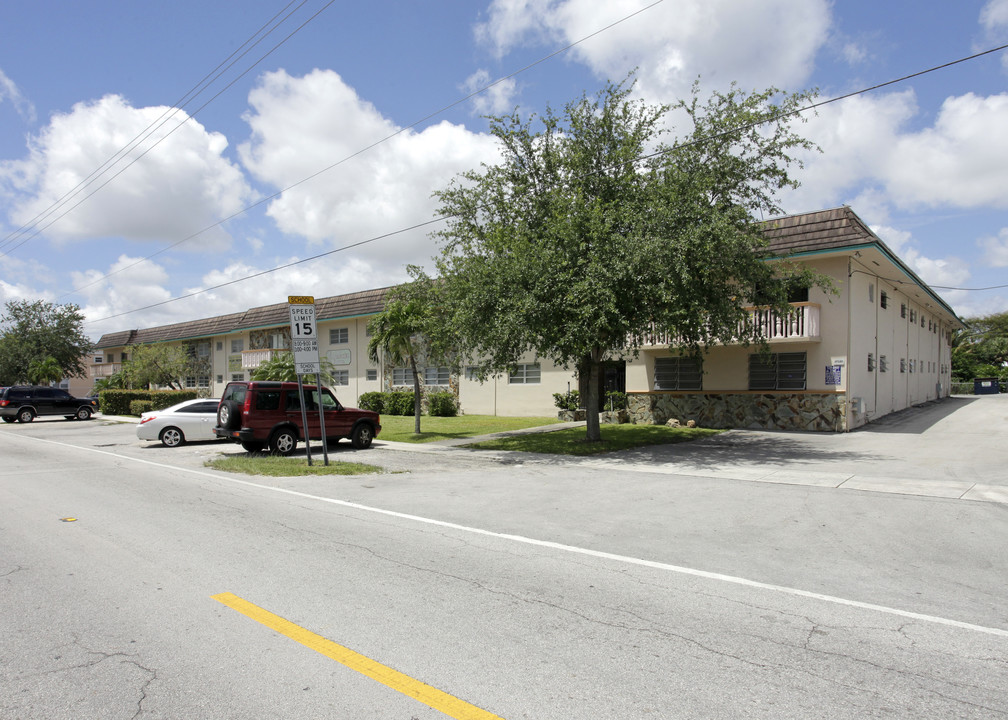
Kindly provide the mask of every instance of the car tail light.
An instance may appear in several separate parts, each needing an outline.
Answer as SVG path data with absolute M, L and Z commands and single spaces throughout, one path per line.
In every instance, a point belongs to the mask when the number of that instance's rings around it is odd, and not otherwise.
M 148 416 L 150 417 L 145 417 L 141 418 L 140 423 L 141 425 L 156 419 L 156 416 Z
M 247 414 L 251 411 L 252 401 L 252 393 L 247 391 L 245 398 L 243 408 L 243 414 Z
M 5 399 L 4 400 L 0 400 L 0 407 L 7 407 L 10 401 Z

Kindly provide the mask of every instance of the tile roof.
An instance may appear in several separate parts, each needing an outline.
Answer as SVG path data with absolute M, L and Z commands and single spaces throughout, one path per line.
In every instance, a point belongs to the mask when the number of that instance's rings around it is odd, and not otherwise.
M 150 328 L 116 332 L 103 335 L 95 345 L 95 349 L 210 337 L 248 329 L 286 325 L 289 321 L 288 303 L 278 303 L 249 309 L 242 312 Z M 385 294 L 391 289 L 387 287 L 316 299 L 316 316 L 319 321 L 354 317 L 373 314 L 383 309 Z
M 833 209 L 787 216 L 769 220 L 764 223 L 764 235 L 769 241 L 769 250 L 775 254 L 786 254 L 847 248 L 867 244 L 879 244 L 884 246 L 880 240 L 848 206 Z

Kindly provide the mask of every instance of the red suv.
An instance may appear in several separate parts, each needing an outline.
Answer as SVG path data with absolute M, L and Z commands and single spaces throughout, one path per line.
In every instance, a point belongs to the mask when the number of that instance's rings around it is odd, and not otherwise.
M 245 450 L 254 453 L 268 447 L 273 454 L 290 455 L 305 436 L 300 399 L 297 382 L 246 381 L 228 383 L 217 409 L 217 426 L 213 429 L 217 437 L 239 441 Z M 328 388 L 321 388 L 321 396 L 316 386 L 304 385 L 304 395 L 309 437 L 312 441 L 321 439 L 319 411 L 319 399 L 323 408 L 326 437 L 329 443 L 334 444 L 341 438 L 349 438 L 356 449 L 368 448 L 381 429 L 379 413 L 360 409 L 343 407 Z

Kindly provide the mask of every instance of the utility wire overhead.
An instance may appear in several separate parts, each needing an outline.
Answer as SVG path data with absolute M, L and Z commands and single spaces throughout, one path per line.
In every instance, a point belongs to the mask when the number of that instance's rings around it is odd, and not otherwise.
M 117 178 L 130 167 L 159 145 L 187 122 L 195 117 L 212 102 L 229 89 L 261 62 L 268 57 L 320 14 L 333 4 L 337 0 L 330 0 L 325 5 L 239 74 L 219 91 L 173 128 L 143 151 L 134 157 L 130 161 L 92 191 L 41 227 L 34 221 L 35 230 L 19 242 L 0 254 L 0 257 L 7 255 L 38 235 L 91 197 L 111 182 Z M 58 206 L 62 206 L 66 201 L 79 194 L 88 186 L 97 181 L 104 172 L 99 173 L 95 171 L 89 176 L 90 180 L 82 181 L 74 190 L 69 192 L 70 197 L 64 196 L 65 200 L 58 202 Z M 215 80 L 273 31 L 273 29 L 257 41 L 213 78 L 211 82 Z M 156 130 L 163 126 L 172 116 L 181 111 L 181 108 L 174 108 L 161 116 L 169 115 L 159 124 L 144 135 L 143 139 L 147 138 Z M 303 0 L 302 4 L 277 24 L 277 27 L 308 1 Z M 126 156 L 121 154 L 119 159 L 106 169 L 110 169 Z M 56 209 L 51 207 L 49 212 L 44 214 L 48 217 Z M 126 151 L 137 148 L 138 144 L 127 147 Z M 102 167 L 109 164 L 108 160 Z M 116 155 L 124 151 L 120 150 Z
M 488 84 L 392 133 L 293 183 L 255 202 L 216 222 L 172 243 L 145 257 L 100 277 L 91 282 L 73 289 L 59 296 L 61 298 L 92 286 L 114 275 L 121 273 L 157 256 L 249 212 L 258 207 L 280 197 L 286 192 L 300 186 L 329 171 L 422 124 L 447 111 L 464 103 L 503 82 L 531 69 L 604 32 L 662 3 L 665 0 L 656 1 L 602 28 Z M 398 234 L 394 232 L 387 235 Z
M 283 192 L 298 186 L 426 120 L 475 96 L 501 82 L 552 57 L 663 1 L 659 0 L 650 5 L 523 68 L 499 79 L 415 123 L 392 134 L 228 217 L 145 258 L 69 292 L 75 292 L 95 284 L 113 275 L 135 266 L 149 259 L 232 219 L 263 203 L 280 196 Z M 801 114 L 835 102 L 874 91 L 1007 49 L 1007 44 L 996 47 L 874 85 L 808 105 L 788 113 L 784 113 L 761 122 L 742 125 L 714 135 L 682 144 L 677 147 L 715 140 L 754 128 L 761 124 L 776 122 L 789 116 Z M 90 325 L 160 306 L 281 270 L 375 242 L 380 240 L 446 220 L 451 216 L 441 215 L 432 220 L 378 235 L 290 263 L 265 270 L 151 305 L 137 308 L 86 322 Z M 676 150 L 675 146 L 644 156 L 640 159 L 652 158 Z M 944 289 L 963 289 L 937 286 L 930 287 Z

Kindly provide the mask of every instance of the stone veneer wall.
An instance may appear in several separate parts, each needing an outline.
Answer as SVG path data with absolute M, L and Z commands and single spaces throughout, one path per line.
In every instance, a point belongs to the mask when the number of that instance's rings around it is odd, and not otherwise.
M 846 395 L 833 393 L 690 393 L 650 392 L 646 393 L 628 393 L 628 406 L 631 422 L 639 424 L 664 424 L 670 419 L 677 419 L 685 425 L 688 420 L 695 420 L 698 426 L 712 428 L 733 428 L 799 430 L 830 432 L 846 432 Z

